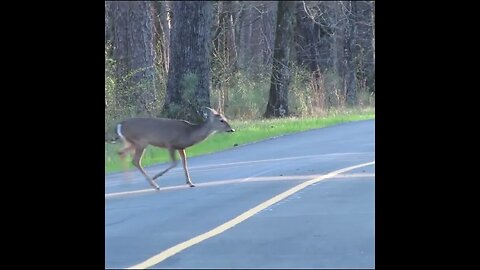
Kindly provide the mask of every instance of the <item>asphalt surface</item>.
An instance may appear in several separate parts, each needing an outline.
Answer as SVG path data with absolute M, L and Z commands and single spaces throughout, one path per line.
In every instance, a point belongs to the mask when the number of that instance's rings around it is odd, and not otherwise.
M 138 171 L 105 175 L 105 268 L 127 268 L 142 262 L 173 246 L 209 231 L 267 200 L 303 182 L 339 169 L 375 160 L 375 120 L 368 120 L 342 124 L 325 128 L 280 137 L 216 153 L 188 159 L 192 181 L 198 187 L 190 188 L 186 185 L 181 163 L 156 181 L 162 190 L 154 191 Z M 375 169 L 372 165 L 349 171 L 309 186 L 256 214 L 232 228 L 188 248 L 149 268 L 375 268 Z M 151 176 L 167 167 L 166 163 L 145 168 Z

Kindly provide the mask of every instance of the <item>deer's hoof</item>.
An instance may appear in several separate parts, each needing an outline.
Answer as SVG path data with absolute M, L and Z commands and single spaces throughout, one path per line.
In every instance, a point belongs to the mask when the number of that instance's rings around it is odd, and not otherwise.
M 189 184 L 190 187 L 195 187 L 195 185 L 193 184 Z

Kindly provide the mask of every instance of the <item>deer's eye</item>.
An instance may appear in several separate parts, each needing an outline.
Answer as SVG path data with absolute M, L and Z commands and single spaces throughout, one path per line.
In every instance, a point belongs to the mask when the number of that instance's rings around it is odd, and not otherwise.
M 219 121 L 223 123 L 225 121 L 222 119 Z

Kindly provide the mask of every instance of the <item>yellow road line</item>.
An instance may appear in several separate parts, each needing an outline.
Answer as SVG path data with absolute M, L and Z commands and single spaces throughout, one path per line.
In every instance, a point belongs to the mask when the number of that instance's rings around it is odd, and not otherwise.
M 314 184 L 325 179 L 331 178 L 339 174 L 359 168 L 375 164 L 375 160 L 371 162 L 365 163 L 337 170 L 322 176 L 311 179 L 296 186 L 262 203 L 238 216 L 223 224 L 203 234 L 197 236 L 191 239 L 176 245 L 140 263 L 126 269 L 144 269 L 153 266 L 174 255 L 186 249 L 207 239 L 217 235 L 229 229 L 242 222 L 263 210 L 310 185 Z

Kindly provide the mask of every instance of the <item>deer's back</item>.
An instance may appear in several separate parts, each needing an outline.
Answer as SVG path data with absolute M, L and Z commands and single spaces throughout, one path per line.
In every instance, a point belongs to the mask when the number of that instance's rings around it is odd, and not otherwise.
M 178 141 L 185 137 L 188 134 L 192 124 L 182 120 L 169 119 L 163 118 L 133 118 L 124 121 L 121 123 L 122 127 L 121 131 L 127 140 L 131 142 L 146 147 L 148 144 L 160 147 L 170 147 L 179 148 Z

